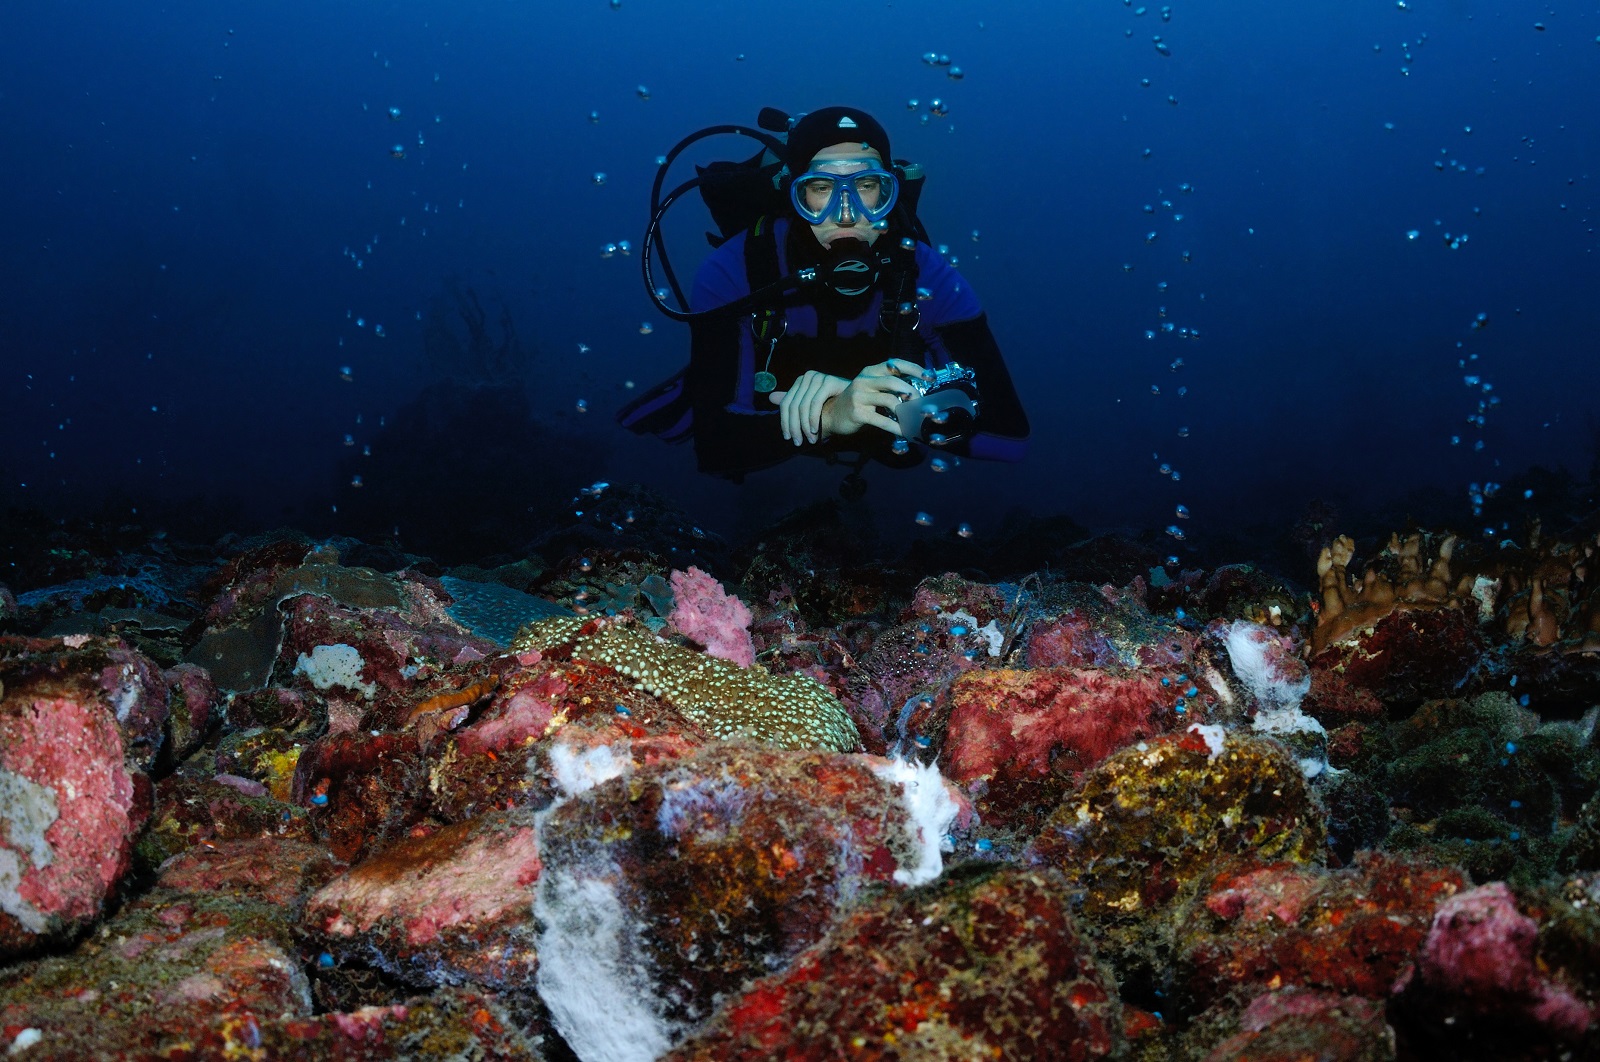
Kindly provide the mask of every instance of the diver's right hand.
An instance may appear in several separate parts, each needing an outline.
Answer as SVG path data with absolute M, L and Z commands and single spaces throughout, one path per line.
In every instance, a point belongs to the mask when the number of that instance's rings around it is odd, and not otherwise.
M 918 389 L 901 377 L 926 375 L 923 366 L 901 359 L 890 359 L 886 362 L 869 366 L 861 371 L 842 392 L 823 406 L 821 427 L 825 433 L 844 435 L 852 434 L 869 425 L 878 427 L 898 437 L 902 434 L 898 421 L 886 411 L 892 411 L 900 402 L 918 395 Z

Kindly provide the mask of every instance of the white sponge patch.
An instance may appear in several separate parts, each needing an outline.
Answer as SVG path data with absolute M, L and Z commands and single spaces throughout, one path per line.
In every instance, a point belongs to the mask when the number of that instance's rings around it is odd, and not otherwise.
M 918 860 L 915 865 L 898 869 L 894 873 L 895 882 L 909 886 L 918 886 L 934 880 L 942 873 L 942 849 L 943 841 L 959 810 L 937 769 L 933 766 L 914 764 L 898 759 L 873 768 L 879 777 L 899 784 L 911 821 L 909 826 L 918 845 Z
M 1270 711 L 1296 708 L 1311 688 L 1310 674 L 1275 633 L 1262 625 L 1240 620 L 1231 624 L 1226 634 L 1226 645 L 1233 671 L 1256 699 L 1261 708 Z
M 300 654 L 293 670 L 294 674 L 304 674 L 318 690 L 327 690 L 335 686 L 341 686 L 370 697 L 376 693 L 376 685 L 360 680 L 364 661 L 355 646 L 340 644 L 314 646 L 311 654 Z
M 559 741 L 550 748 L 550 759 L 556 782 L 565 798 L 576 796 L 610 779 L 628 774 L 632 768 L 631 745 L 626 741 L 621 741 L 616 746 L 602 745 L 580 750 Z
M 546 870 L 536 886 L 534 911 L 539 920 L 537 987 L 557 1029 L 582 1062 L 650 1062 L 671 1048 L 675 1031 L 653 1007 L 654 993 L 625 913 L 611 881 L 572 870 Z

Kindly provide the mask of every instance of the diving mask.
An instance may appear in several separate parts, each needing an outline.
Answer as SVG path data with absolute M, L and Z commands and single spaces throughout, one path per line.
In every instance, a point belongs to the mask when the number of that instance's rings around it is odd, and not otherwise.
M 888 216 L 898 199 L 898 179 L 875 158 L 822 160 L 792 181 L 790 191 L 791 200 L 800 217 L 812 225 L 819 225 L 830 220 L 844 226 L 854 225 L 862 217 L 874 225 Z

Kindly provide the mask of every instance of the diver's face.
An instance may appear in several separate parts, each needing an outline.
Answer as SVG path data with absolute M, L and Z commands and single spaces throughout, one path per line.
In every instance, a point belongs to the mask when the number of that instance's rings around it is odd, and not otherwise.
M 813 158 L 807 170 L 844 175 L 883 166 L 883 161 L 878 151 L 864 146 L 859 142 L 851 143 L 846 142 L 833 145 L 820 151 Z M 880 234 L 865 217 L 852 214 L 847 209 L 826 219 L 823 223 L 810 226 L 815 237 L 823 247 L 829 247 L 839 240 L 847 238 L 857 239 L 869 245 L 873 244 Z M 802 187 L 801 193 L 812 208 L 819 210 L 825 207 L 831 189 L 822 187 L 823 182 L 818 182 L 819 187 L 815 191 Z

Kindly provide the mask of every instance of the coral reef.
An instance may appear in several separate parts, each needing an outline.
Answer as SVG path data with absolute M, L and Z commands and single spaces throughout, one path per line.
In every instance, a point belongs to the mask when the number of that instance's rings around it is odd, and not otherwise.
M 1600 1056 L 1600 636 L 1592 587 L 1597 541 L 1532 534 L 1497 548 L 1416 529 L 1372 543 L 1307 534 L 1324 553 L 1313 595 L 1247 565 L 1174 570 L 1148 540 L 1088 536 L 1060 522 L 1013 520 L 994 546 L 956 540 L 875 564 L 854 508 L 827 504 L 793 515 L 738 552 L 644 490 L 594 483 L 534 552 L 499 553 L 449 572 L 396 546 L 280 534 L 206 548 L 126 541 L 115 559 L 55 537 L 52 556 L 17 565 L 15 604 L 0 592 L 0 1048 L 18 1057 L 409 1059 L 998 1058 L 1525 1060 Z
M 1061 880 L 1052 874 L 985 868 L 948 878 L 927 889 L 878 899 L 851 912 L 824 940 L 798 956 L 787 970 L 756 982 L 696 1035 L 665 1056 L 672 1061 L 782 1058 L 821 1061 L 842 1058 L 953 1060 L 977 1057 L 1082 1060 L 1111 1057 L 1119 1045 L 1120 1014 L 1114 988 L 1074 926 Z

